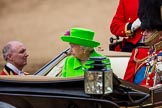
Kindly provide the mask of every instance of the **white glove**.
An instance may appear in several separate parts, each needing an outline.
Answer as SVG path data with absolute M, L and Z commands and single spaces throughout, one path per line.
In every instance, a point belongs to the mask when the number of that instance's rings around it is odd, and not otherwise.
M 133 32 L 141 26 L 141 22 L 138 17 L 132 24 L 131 29 L 132 33 Z

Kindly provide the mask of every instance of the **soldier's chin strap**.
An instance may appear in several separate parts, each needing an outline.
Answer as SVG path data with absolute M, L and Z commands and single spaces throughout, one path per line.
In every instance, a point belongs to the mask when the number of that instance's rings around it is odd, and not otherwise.
M 160 7 L 160 12 L 161 20 L 162 22 L 162 3 Z M 159 41 L 162 41 L 162 37 L 161 40 Z
M 155 37 L 159 35 L 159 31 L 156 30 L 154 33 L 152 33 L 148 39 L 144 40 L 144 43 L 148 43 L 151 42 L 154 38 L 155 40 Z

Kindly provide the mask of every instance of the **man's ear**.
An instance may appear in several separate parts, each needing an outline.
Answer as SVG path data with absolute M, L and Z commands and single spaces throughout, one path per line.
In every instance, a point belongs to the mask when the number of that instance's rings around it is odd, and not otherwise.
M 12 54 L 8 54 L 7 57 L 9 61 L 10 59 L 10 62 L 12 58 Z
M 162 38 L 162 31 L 160 31 L 159 35 L 159 39 L 161 42 Z
M 162 41 L 162 34 L 159 38 L 160 41 Z

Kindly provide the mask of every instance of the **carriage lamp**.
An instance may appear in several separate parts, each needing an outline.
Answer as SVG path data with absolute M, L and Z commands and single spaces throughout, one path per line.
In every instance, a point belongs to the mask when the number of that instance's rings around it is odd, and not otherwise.
M 157 55 L 157 62 L 155 68 L 155 73 L 154 82 L 154 86 L 159 85 L 157 84 L 162 84 L 162 51 L 161 53 Z
M 89 68 L 85 70 L 84 79 L 84 89 L 86 90 L 84 90 L 86 94 L 92 94 L 101 95 L 108 94 L 113 92 L 113 73 L 112 69 L 108 68 L 107 67 L 108 64 L 110 64 L 109 62 L 105 62 L 108 60 L 104 57 L 92 57 L 88 60 L 91 61 L 89 65 Z

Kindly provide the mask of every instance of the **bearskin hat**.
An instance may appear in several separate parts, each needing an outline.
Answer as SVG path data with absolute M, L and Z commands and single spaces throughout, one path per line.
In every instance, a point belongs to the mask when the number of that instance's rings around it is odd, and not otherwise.
M 139 0 L 139 8 L 138 12 L 139 18 L 141 22 L 141 28 L 144 29 L 154 30 L 155 29 L 161 31 L 162 29 L 162 0 Z

